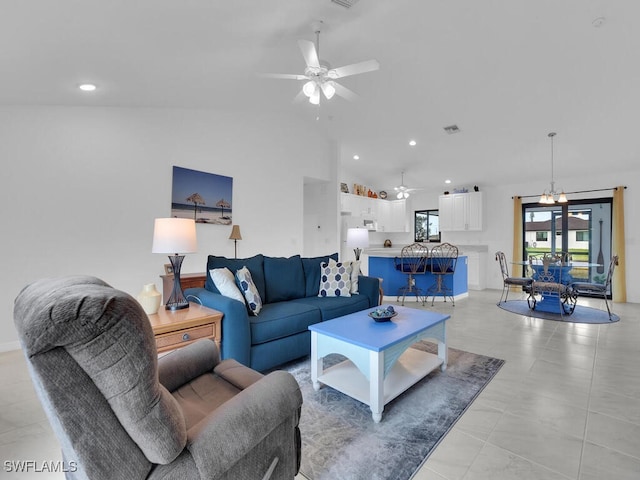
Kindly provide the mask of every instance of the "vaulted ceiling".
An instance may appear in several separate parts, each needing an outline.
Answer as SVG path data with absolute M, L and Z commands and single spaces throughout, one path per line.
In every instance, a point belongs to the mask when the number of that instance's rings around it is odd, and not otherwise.
M 461 186 L 522 182 L 523 174 L 548 186 L 551 147 L 546 133 L 555 131 L 555 176 L 558 181 L 579 166 L 585 172 L 633 168 L 640 156 L 637 115 L 640 110 L 640 3 L 636 0 L 360 0 L 348 9 L 326 0 L 240 0 L 225 2 L 206 0 L 10 0 L 0 6 L 0 105 L 99 105 L 103 106 L 212 108 L 286 112 L 305 121 L 338 142 L 344 172 L 354 172 L 362 183 L 386 190 L 399 183 L 401 171 L 406 171 L 405 181 L 413 187 L 441 188 L 446 177 Z M 317 106 L 293 101 L 303 82 L 259 78 L 258 73 L 304 73 L 304 63 L 296 40 L 315 40 L 312 22 L 323 20 L 319 56 L 336 66 L 377 58 L 381 70 L 343 79 L 342 83 L 361 97 L 352 103 L 336 97 Z M 99 89 L 88 95 L 77 90 L 78 83 L 95 82 Z M 457 124 L 460 133 L 447 134 L 443 127 Z

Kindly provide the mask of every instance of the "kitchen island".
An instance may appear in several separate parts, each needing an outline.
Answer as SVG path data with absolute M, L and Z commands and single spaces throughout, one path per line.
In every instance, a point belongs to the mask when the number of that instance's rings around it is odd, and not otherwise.
M 381 278 L 384 295 L 387 300 L 395 300 L 400 289 L 407 285 L 407 276 L 396 269 L 396 256 L 399 260 L 401 248 L 372 248 L 364 250 L 368 257 L 368 275 L 374 277 Z M 452 289 L 454 298 L 457 300 L 468 296 L 468 255 L 459 254 L 456 269 L 453 275 L 445 276 L 444 281 L 447 286 Z M 414 276 L 416 286 L 425 292 L 436 282 L 435 276 L 428 272 Z M 415 294 L 410 294 L 406 297 L 415 297 Z

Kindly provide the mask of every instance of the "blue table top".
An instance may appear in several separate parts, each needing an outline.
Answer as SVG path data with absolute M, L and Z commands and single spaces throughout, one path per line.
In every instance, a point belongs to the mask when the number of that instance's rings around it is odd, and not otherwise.
M 399 314 L 387 322 L 377 322 L 367 314 L 385 306 L 372 308 L 334 319 L 309 326 L 309 330 L 357 345 L 366 349 L 379 352 L 414 335 L 449 319 L 449 315 L 398 306 L 393 307 Z

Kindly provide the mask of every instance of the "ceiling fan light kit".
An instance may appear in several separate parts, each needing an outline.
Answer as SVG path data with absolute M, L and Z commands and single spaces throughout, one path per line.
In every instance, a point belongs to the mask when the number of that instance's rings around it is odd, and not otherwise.
M 298 43 L 306 64 L 304 75 L 294 74 L 264 74 L 263 77 L 285 79 L 306 80 L 301 92 L 308 98 L 310 103 L 316 105 L 320 104 L 320 91 L 328 101 L 336 95 L 351 101 L 358 95 L 334 80 L 349 76 L 378 70 L 380 66 L 378 60 L 370 60 L 333 69 L 330 64 L 319 59 L 319 38 L 323 22 L 313 22 L 314 31 L 316 35 L 316 43 L 308 40 L 299 40 Z
M 396 194 L 396 198 L 400 200 L 402 199 L 406 199 L 410 196 L 410 192 L 416 190 L 415 188 L 411 188 L 407 187 L 404 183 L 404 171 L 402 171 L 401 174 L 401 183 L 399 186 L 395 187 L 394 188 L 395 191 L 399 193 Z

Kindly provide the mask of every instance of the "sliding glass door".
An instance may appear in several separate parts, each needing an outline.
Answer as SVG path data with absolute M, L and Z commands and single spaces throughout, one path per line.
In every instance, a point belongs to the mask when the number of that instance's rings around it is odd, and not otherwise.
M 584 281 L 604 283 L 611 256 L 612 199 L 603 199 L 572 201 L 568 203 L 551 205 L 527 204 L 523 205 L 523 217 L 524 261 L 531 255 L 537 255 L 545 253 L 568 253 L 569 257 L 576 266 L 570 272 L 575 281 Z

